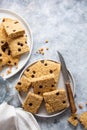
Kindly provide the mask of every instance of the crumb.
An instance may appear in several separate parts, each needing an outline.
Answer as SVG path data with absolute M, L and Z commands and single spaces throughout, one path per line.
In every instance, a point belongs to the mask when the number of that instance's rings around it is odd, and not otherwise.
M 45 43 L 48 43 L 48 40 L 45 40 Z
M 78 124 L 78 115 L 76 114 L 71 115 L 68 119 L 68 122 L 74 126 L 76 127 Z
M 87 106 L 87 101 L 86 104 Z
M 80 104 L 78 105 L 81 110 L 83 108 L 82 104 Z
M 46 50 L 49 50 L 49 48 L 46 48 Z
M 7 74 L 10 74 L 12 71 L 12 67 L 11 67 L 7 70 Z
M 41 47 L 38 51 L 38 53 L 44 55 L 44 49 L 42 48 Z

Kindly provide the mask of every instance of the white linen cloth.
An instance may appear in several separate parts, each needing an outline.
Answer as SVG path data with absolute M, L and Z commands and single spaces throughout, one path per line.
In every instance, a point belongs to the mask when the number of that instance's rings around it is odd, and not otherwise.
M 9 105 L 5 102 L 3 102 L 0 106 L 0 130 L 40 130 L 40 128 L 37 122 L 32 114 L 28 112 L 26 112 L 21 108 L 16 108 L 10 105 Z

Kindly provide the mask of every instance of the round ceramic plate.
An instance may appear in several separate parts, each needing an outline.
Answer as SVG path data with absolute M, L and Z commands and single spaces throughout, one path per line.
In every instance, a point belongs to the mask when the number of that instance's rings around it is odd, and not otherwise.
M 35 114 L 36 116 L 41 117 L 52 117 L 58 115 L 59 115 L 64 112 L 67 108 L 59 112 L 51 113 L 53 114 L 48 114 L 45 108 L 45 106 L 43 102 L 38 112 L 38 114 Z M 75 84 L 74 79 L 71 73 L 70 72 L 69 70 L 68 72 L 70 79 L 71 88 L 73 93 L 74 96 L 75 94 Z M 58 85 L 58 88 L 65 88 L 63 77 L 63 75 L 61 71 L 60 74 Z M 19 98 L 19 99 L 21 102 L 22 104 L 26 96 L 24 93 L 20 93 L 22 94 L 18 94 Z M 20 79 L 26 69 L 30 66 L 34 64 L 35 64 L 35 62 L 31 64 L 26 67 L 22 72 L 19 79 Z M 58 63 L 58 62 L 51 60 L 50 61 Z M 31 89 L 31 91 L 32 91 L 32 90 Z M 69 108 L 69 105 L 68 106 Z
M 23 54 L 20 58 L 18 65 L 18 68 L 14 67 L 12 67 L 11 73 L 7 74 L 7 70 L 10 68 L 6 66 L 7 67 L 3 67 L 2 71 L 0 71 L 0 75 L 2 76 L 4 76 L 2 77 L 6 79 L 11 77 L 21 70 L 25 65 L 29 59 L 29 57 L 30 57 L 33 45 L 33 43 L 32 34 L 29 26 L 25 21 L 24 19 L 19 16 L 15 13 L 8 10 L 0 9 L 0 23 L 3 17 L 4 19 L 5 17 L 8 18 L 16 19 L 21 23 L 24 28 L 27 35 L 27 42 L 30 49 L 30 52 L 28 53 Z

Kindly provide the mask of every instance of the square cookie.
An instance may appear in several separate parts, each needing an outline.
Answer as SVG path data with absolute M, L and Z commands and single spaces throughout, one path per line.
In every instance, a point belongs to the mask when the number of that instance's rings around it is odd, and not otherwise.
M 58 111 L 58 112 L 66 108 L 67 108 L 67 100 L 66 93 L 64 89 L 57 89 L 59 90 L 55 90 L 50 92 L 43 93 L 43 95 L 44 99 L 47 112 L 50 113 Z
M 54 74 L 55 80 L 57 84 L 60 74 L 61 65 L 58 63 L 53 61 L 47 60 L 42 60 L 40 61 L 39 61 L 33 64 L 25 70 L 24 74 L 29 78 L 32 79 L 33 78 L 37 78 L 45 75 Z
M 21 24 L 20 22 L 19 24 L 19 21 L 11 19 L 12 18 L 4 18 L 2 21 L 2 23 L 6 32 L 6 34 L 7 34 L 9 38 L 15 38 L 21 36 L 25 33 L 25 31 Z
M 38 111 L 42 102 L 43 98 L 43 97 L 30 92 L 29 92 L 23 104 L 23 106 L 24 110 L 25 110 L 34 114 L 36 114 Z
M 15 57 L 23 54 L 27 52 L 29 52 L 29 46 L 25 43 L 27 43 L 27 38 L 25 36 L 21 36 L 23 37 L 20 37 L 16 39 L 12 40 L 9 42 L 9 46 L 11 53 L 12 57 Z
M 50 74 L 48 75 L 42 76 L 38 78 L 34 78 L 32 82 L 32 88 L 33 86 L 34 93 L 41 95 L 43 95 L 44 92 L 48 92 L 56 89 L 57 87 L 57 85 L 54 78 L 55 78 L 53 73 L 52 75 Z
M 77 126 L 78 124 L 78 119 L 77 114 L 75 114 L 71 115 L 68 119 L 68 122 L 74 126 Z
M 28 92 L 31 85 L 31 83 L 28 78 L 23 75 L 19 81 L 18 82 L 15 88 L 20 92 L 23 91 L 24 92 Z

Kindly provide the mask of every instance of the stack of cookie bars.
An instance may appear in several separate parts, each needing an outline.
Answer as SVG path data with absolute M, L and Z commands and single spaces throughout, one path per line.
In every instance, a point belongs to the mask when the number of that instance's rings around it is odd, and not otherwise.
M 27 94 L 27 95 L 22 105 L 24 109 L 25 110 L 30 112 L 34 114 L 36 114 L 38 111 L 41 105 L 42 101 L 44 101 L 46 109 L 49 114 L 54 112 L 58 112 L 66 108 L 67 108 L 67 98 L 66 93 L 64 89 L 60 89 L 57 87 L 59 78 L 61 65 L 58 63 L 48 60 L 42 60 L 33 64 L 26 69 L 23 74 L 21 78 L 18 82 L 16 86 L 16 88 L 20 94 L 22 92 Z M 33 88 L 33 92 L 30 91 L 31 86 Z
M 8 66 L 15 66 L 13 65 L 17 66 L 18 64 L 19 59 L 21 55 L 27 52 L 29 52 L 29 48 L 27 44 L 27 38 L 25 34 L 25 31 L 20 22 L 16 20 L 14 20 L 10 18 L 3 18 L 3 19 L 0 25 L 0 70 L 2 70 L 3 66 L 7 65 Z

